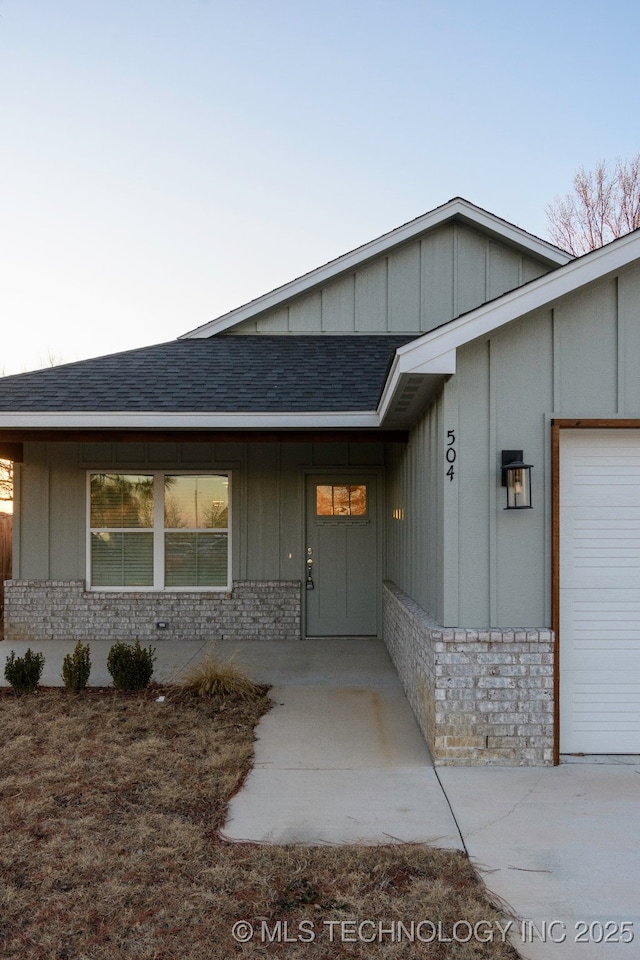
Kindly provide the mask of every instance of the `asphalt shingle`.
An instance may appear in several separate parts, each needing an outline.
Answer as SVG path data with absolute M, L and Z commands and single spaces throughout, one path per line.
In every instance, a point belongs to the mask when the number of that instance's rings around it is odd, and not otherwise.
M 414 338 L 407 335 L 354 335 L 334 336 L 312 335 L 220 335 L 211 338 L 178 340 L 103 357 L 12 376 L 0 378 L 0 411 L 139 412 L 328 412 L 375 410 L 394 350 Z

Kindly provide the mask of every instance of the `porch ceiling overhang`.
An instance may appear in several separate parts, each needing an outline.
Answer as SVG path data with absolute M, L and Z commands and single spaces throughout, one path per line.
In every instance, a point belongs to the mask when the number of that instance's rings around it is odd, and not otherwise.
M 130 429 L 126 430 L 78 428 L 74 429 L 62 428 L 48 429 L 0 428 L 0 458 L 17 462 L 24 461 L 24 444 L 29 442 L 62 443 L 74 442 L 91 443 L 174 443 L 178 442 L 199 443 L 360 443 L 407 443 L 409 431 L 397 430 L 351 430 L 308 429 L 302 430 L 170 430 Z

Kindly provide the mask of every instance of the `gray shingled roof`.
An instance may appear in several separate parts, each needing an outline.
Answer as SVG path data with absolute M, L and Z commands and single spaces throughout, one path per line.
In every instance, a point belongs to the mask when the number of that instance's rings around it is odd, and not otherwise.
M 75 411 L 272 412 L 320 412 L 369 411 L 376 408 L 390 362 L 396 348 L 415 337 L 390 335 L 355 335 L 333 336 L 311 335 L 220 335 L 206 339 L 185 339 L 0 379 L 0 411 L 27 412 Z

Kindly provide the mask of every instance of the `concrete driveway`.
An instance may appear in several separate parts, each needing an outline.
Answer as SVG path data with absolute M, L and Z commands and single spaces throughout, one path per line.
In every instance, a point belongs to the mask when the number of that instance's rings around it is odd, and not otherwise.
M 626 960 L 640 956 L 640 757 L 602 757 L 594 758 L 566 758 L 558 768 L 439 768 L 438 774 L 454 812 L 471 859 L 482 870 L 487 887 L 509 903 L 520 920 L 514 927 L 514 942 L 522 956 L 536 960 L 597 960 L 611 957 Z

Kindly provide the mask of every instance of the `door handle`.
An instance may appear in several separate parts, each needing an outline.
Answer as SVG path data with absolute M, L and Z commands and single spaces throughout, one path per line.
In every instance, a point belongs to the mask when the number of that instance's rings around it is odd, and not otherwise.
M 313 560 L 311 557 L 308 557 L 306 561 L 307 573 L 305 584 L 307 590 L 312 590 L 315 588 L 314 581 L 312 576 Z

